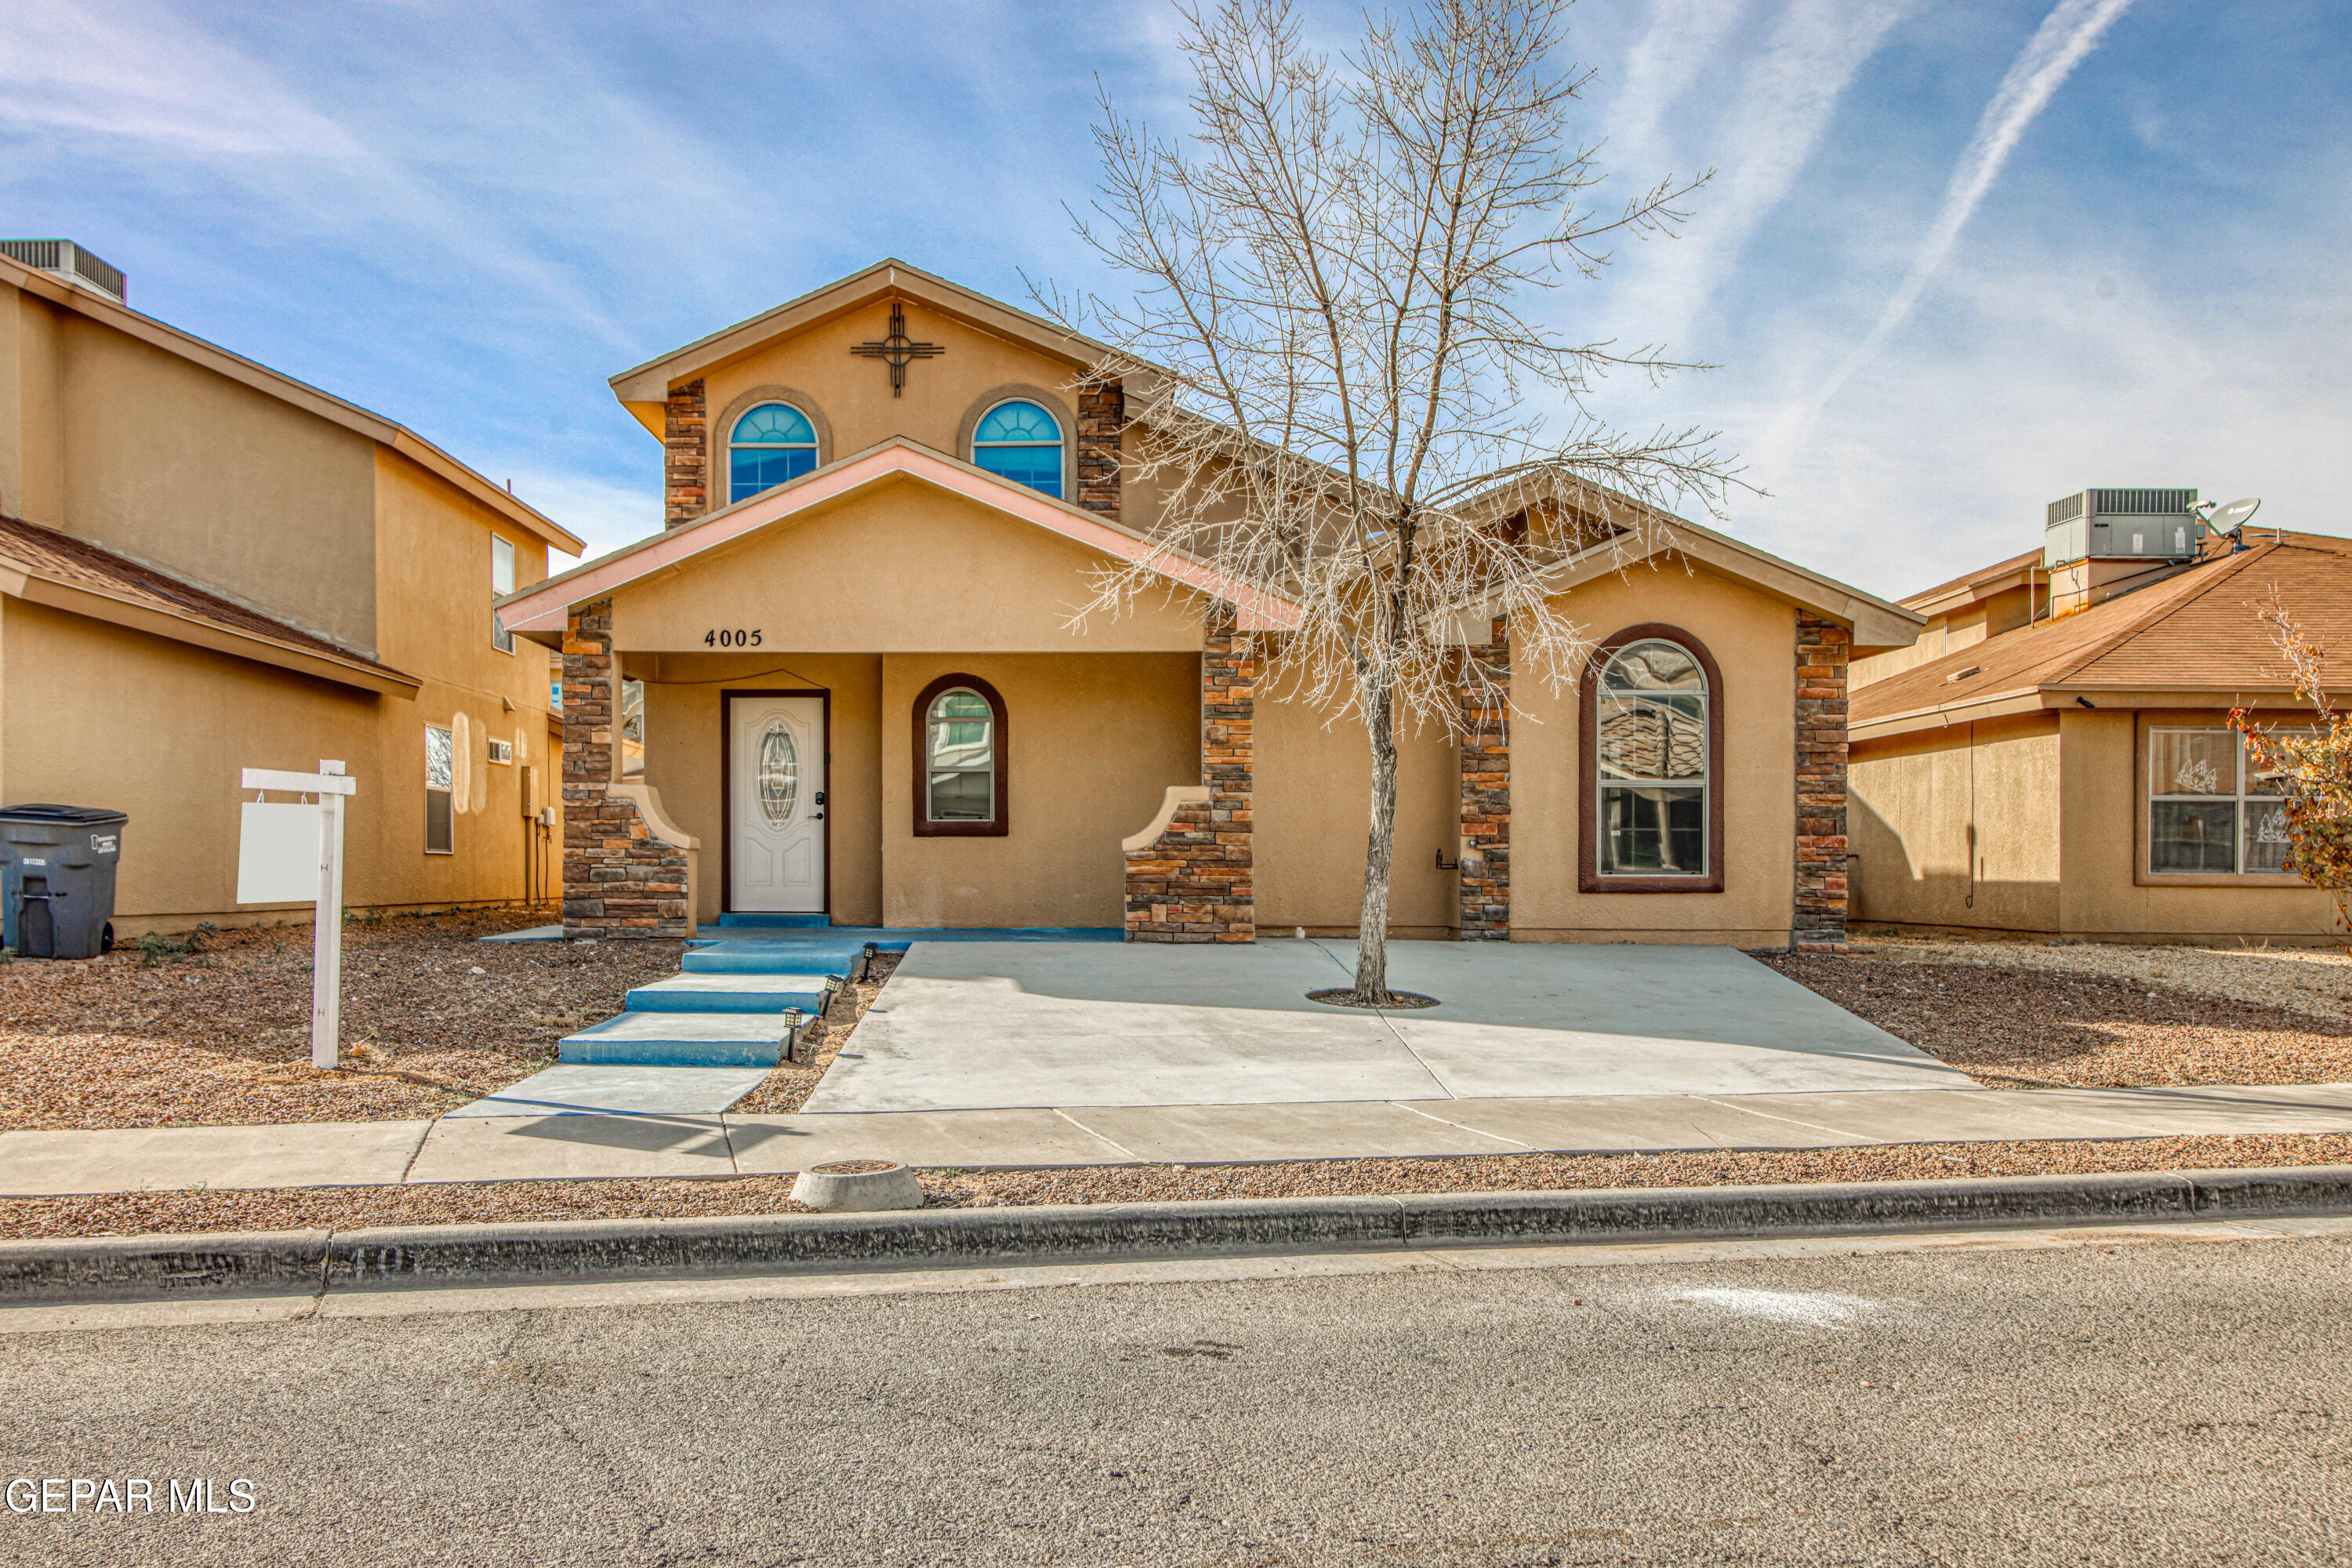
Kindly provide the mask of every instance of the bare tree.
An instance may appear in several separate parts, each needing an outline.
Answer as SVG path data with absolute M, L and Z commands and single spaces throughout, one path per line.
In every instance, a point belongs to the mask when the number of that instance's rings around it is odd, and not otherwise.
M 2296 690 L 2314 708 L 2320 728 L 2283 731 L 2257 722 L 2250 710 L 2233 709 L 2230 721 L 2245 738 L 2250 765 L 2272 774 L 2279 786 L 2278 824 L 2291 847 L 2285 867 L 2313 886 L 2329 892 L 2336 907 L 2338 931 L 2352 932 L 2352 713 L 2333 706 L 2326 689 L 2326 649 L 2287 606 L 2279 584 L 2272 584 L 2267 603 L 2249 606 L 2271 636 Z M 2352 952 L 2352 944 L 2339 934 L 2338 944 Z
M 1593 146 L 1570 142 L 1567 116 L 1591 75 L 1553 65 L 1569 0 L 1433 0 L 1410 22 L 1371 19 L 1353 52 L 1337 58 L 1307 48 L 1291 0 L 1197 0 L 1182 5 L 1182 47 L 1196 73 L 1192 135 L 1171 142 L 1102 102 L 1100 193 L 1080 235 L 1137 289 L 1131 305 L 1045 303 L 1164 375 L 1110 360 L 1097 374 L 1127 372 L 1133 476 L 1159 494 L 1147 542 L 1298 607 L 1297 627 L 1258 640 L 1266 681 L 1366 727 L 1371 763 L 1370 826 L 1353 1003 L 1383 1001 L 1400 723 L 1460 728 L 1462 685 L 1487 679 L 1465 649 L 1497 617 L 1508 624 L 1512 668 L 1559 688 L 1591 645 L 1554 604 L 1550 575 L 1570 555 L 1625 547 L 1666 508 L 1691 495 L 1717 512 L 1729 471 L 1707 430 L 1622 435 L 1586 406 L 1597 376 L 1625 369 L 1656 379 L 1683 368 L 1658 350 L 1570 340 L 1530 320 L 1526 304 L 1572 276 L 1595 277 L 1612 236 L 1671 231 L 1696 182 L 1664 182 L 1605 214 L 1584 200 L 1603 177 Z M 1138 595 L 1167 589 L 1148 563 L 1104 572 L 1090 612 L 1118 613 Z M 1567 413 L 1548 422 L 1527 405 L 1545 389 Z

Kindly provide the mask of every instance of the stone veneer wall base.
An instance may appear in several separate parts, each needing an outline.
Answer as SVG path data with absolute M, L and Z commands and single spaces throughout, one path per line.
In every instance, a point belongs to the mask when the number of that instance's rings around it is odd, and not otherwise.
M 688 850 L 654 836 L 635 801 L 613 794 L 617 670 L 612 646 L 610 599 L 575 607 L 568 616 L 563 650 L 563 793 L 562 918 L 566 937 L 686 938 L 693 933 L 688 900 Z
M 1791 933 L 1791 950 L 1801 952 L 1839 952 L 1847 949 L 1848 881 L 1848 676 L 1852 639 L 1848 630 L 1800 610 L 1796 626 L 1796 726 L 1795 893 Z
M 1254 942 L 1254 650 L 1247 637 L 1236 632 L 1233 606 L 1219 604 L 1208 618 L 1202 658 L 1202 777 L 1210 798 L 1181 805 L 1157 840 L 1126 852 L 1125 932 L 1129 942 Z
M 1510 763 L 1508 725 L 1510 657 L 1507 621 L 1498 617 L 1493 621 L 1489 644 L 1464 650 L 1467 676 L 1459 688 L 1459 721 L 1464 734 L 1459 745 L 1461 835 L 1459 884 L 1461 941 L 1508 941 L 1510 937 Z

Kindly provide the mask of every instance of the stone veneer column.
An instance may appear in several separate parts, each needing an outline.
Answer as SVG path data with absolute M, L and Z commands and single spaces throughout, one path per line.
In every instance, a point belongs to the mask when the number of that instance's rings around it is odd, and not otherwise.
M 1110 380 L 1083 384 L 1078 390 L 1076 504 L 1118 519 L 1122 506 L 1120 453 L 1125 424 L 1123 382 Z
M 665 418 L 665 528 L 675 528 L 699 518 L 709 510 L 709 479 L 710 464 L 705 382 L 698 377 L 673 389 L 667 395 Z
M 608 793 L 614 775 L 617 668 L 612 648 L 610 599 L 573 607 L 568 617 L 563 649 L 563 922 L 566 937 L 690 937 L 688 900 L 688 851 L 654 837 L 633 801 Z
M 1458 688 L 1459 720 L 1464 734 L 1459 745 L 1461 844 L 1459 882 L 1460 939 L 1465 941 L 1508 941 L 1510 932 L 1510 763 L 1508 736 L 1509 647 L 1507 621 L 1495 618 L 1487 646 L 1465 648 L 1465 658 L 1484 679 L 1485 690 L 1466 678 Z
M 1833 952 L 1846 950 L 1848 899 L 1848 672 L 1852 637 L 1846 629 L 1800 611 L 1797 617 L 1795 890 L 1791 948 L 1800 952 Z
M 1255 653 L 1248 637 L 1237 632 L 1232 605 L 1217 605 L 1209 617 L 1202 658 L 1202 760 L 1206 799 L 1181 805 L 1160 837 L 1142 848 L 1127 851 L 1125 922 L 1129 941 L 1202 943 L 1254 942 L 1254 704 Z

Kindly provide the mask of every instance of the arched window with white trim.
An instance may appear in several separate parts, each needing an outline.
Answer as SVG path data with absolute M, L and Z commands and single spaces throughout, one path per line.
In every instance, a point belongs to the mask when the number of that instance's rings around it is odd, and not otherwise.
M 1721 725 L 1719 673 L 1703 645 L 1673 628 L 1645 626 L 1630 628 L 1601 645 L 1588 665 L 1581 693 L 1585 721 L 1584 845 L 1580 879 L 1586 891 L 1721 890 Z
M 815 430 L 806 416 L 786 403 L 769 403 L 753 407 L 738 419 L 730 437 L 730 504 L 737 503 L 812 471 L 817 465 L 818 445 Z
M 1008 832 L 1005 708 L 1002 697 L 990 682 L 963 673 L 940 677 L 922 690 L 915 706 L 915 832 L 918 837 L 1002 837 Z
M 974 430 L 971 459 L 975 466 L 1059 499 L 1064 493 L 1064 433 L 1055 417 L 1034 402 L 1013 399 L 995 405 L 979 421 Z

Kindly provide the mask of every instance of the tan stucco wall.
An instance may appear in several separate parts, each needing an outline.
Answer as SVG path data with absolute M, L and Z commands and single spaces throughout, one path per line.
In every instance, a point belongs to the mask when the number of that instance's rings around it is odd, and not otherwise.
M 2145 875 L 2143 765 L 2147 724 L 2222 726 L 2226 710 L 2065 710 L 1977 726 L 1973 753 L 1975 806 L 1971 809 L 1969 727 L 1864 742 L 1855 748 L 1853 772 L 1856 920 L 1923 927 L 1995 930 L 2107 941 L 2315 942 L 2329 937 L 2335 909 L 2327 895 L 2295 882 L 2210 879 L 2199 885 L 2158 882 Z M 1969 906 L 1968 829 L 1973 819 L 1980 858 L 1972 907 Z M 2307 714 L 2258 714 L 2261 722 L 2305 723 Z
M 49 318 L 45 347 L 55 378 L 46 398 L 58 427 L 40 439 L 57 451 L 56 500 L 31 517 L 362 652 L 376 650 L 373 441 L 90 319 L 22 296 L 22 312 Z
M 1345 716 L 1326 726 L 1326 714 L 1267 687 L 1260 689 L 1255 717 L 1255 882 L 1258 924 L 1272 934 L 1304 926 L 1313 934 L 1353 932 L 1359 928 L 1370 830 L 1371 759 L 1361 719 Z M 1391 882 L 1391 933 L 1401 938 L 1444 938 L 1459 928 L 1458 873 L 1437 868 L 1438 851 L 1454 861 L 1460 839 L 1458 763 L 1451 739 L 1433 728 L 1415 733 L 1409 726 L 1400 739 L 1397 822 Z
M 1156 653 L 1062 657 L 1026 655 L 906 655 L 884 659 L 881 743 L 884 924 L 901 926 L 1042 925 L 1109 927 L 1123 923 L 1125 864 L 1119 841 L 1150 823 L 1169 785 L 1199 783 L 1199 655 Z M 929 681 L 948 672 L 975 675 L 995 686 L 1005 702 L 1010 751 L 1008 836 L 1001 838 L 918 838 L 913 834 L 914 700 Z
M 545 576 L 546 544 L 418 464 L 362 434 L 99 321 L 11 288 L 0 292 L 0 509 L 78 536 L 364 652 L 425 682 L 414 699 L 381 696 L 16 600 L 0 611 L 0 799 L 110 805 L 131 813 L 118 900 L 123 931 L 309 913 L 235 906 L 239 768 L 313 770 L 321 757 L 343 760 L 361 786 L 349 817 L 347 892 L 353 908 L 512 900 L 524 893 L 523 767 L 535 767 L 540 801 L 560 804 L 560 746 L 551 742 L 546 653 L 529 642 L 502 654 L 490 642 L 490 532 L 514 542 L 519 584 Z M 425 724 L 446 725 L 467 714 L 478 788 L 458 818 L 455 856 L 423 853 Z M 488 763 L 488 738 L 515 743 L 514 765 Z
M 1197 607 L 1151 597 L 1119 619 L 1097 616 L 1080 631 L 1067 620 L 1092 595 L 1090 574 L 1108 559 L 1097 551 L 973 501 L 908 479 L 794 516 L 693 558 L 684 569 L 631 585 L 614 596 L 614 646 L 627 650 L 700 652 L 713 629 L 758 631 L 762 649 L 784 646 L 813 651 L 1198 651 L 1202 638 Z
M 983 401 L 1031 394 L 1062 423 L 1066 458 L 1074 430 L 1075 396 L 1068 387 L 1080 367 L 958 322 L 919 302 L 907 303 L 908 335 L 942 345 L 941 355 L 908 365 L 903 395 L 893 397 L 887 365 L 852 353 L 853 346 L 886 335 L 888 305 L 876 303 L 759 351 L 704 376 L 712 453 L 711 508 L 727 505 L 727 444 L 732 425 L 725 416 L 747 395 L 765 387 L 783 386 L 830 431 L 828 460 L 853 454 L 898 434 L 961 458 L 971 456 L 959 440 Z
M 2134 875 L 2141 861 L 2140 735 L 2150 719 L 2168 724 L 2222 724 L 2227 712 L 2174 710 L 2145 714 L 2105 709 L 2065 712 L 2061 719 L 2063 788 L 2064 874 L 2060 924 L 2065 934 L 2106 940 L 2308 941 L 2326 939 L 2334 925 L 2335 909 L 2328 894 L 2303 886 L 2141 886 Z M 2307 724 L 2308 713 L 2263 713 L 2262 720 Z
M 482 809 L 458 817 L 455 856 L 424 855 L 424 723 L 446 723 L 461 707 L 483 733 L 511 736 L 517 721 L 483 695 L 433 681 L 415 701 L 381 697 L 10 598 L 0 618 L 0 783 L 9 801 L 58 801 L 128 812 L 117 902 L 120 932 L 258 919 L 309 921 L 309 907 L 235 904 L 241 767 L 314 771 L 320 758 L 341 759 L 360 784 L 346 817 L 347 900 L 353 910 L 519 899 L 524 839 L 518 767 L 483 765 Z M 521 728 L 537 733 L 530 756 L 545 769 L 551 759 L 544 716 L 530 715 Z
M 1757 947 L 1787 943 L 1794 898 L 1795 606 L 1698 566 L 1685 571 L 1679 561 L 1641 565 L 1578 588 L 1558 606 L 1598 642 L 1633 624 L 1661 623 L 1679 627 L 1705 644 L 1722 671 L 1725 752 L 1717 774 L 1725 793 L 1724 891 L 1717 893 L 1581 893 L 1578 890 L 1580 752 L 1577 693 L 1571 681 L 1554 693 L 1530 676 L 1514 674 L 1513 701 L 1523 712 L 1511 726 L 1513 939 L 1702 942 Z
M 1850 766 L 1853 918 L 1857 921 L 1996 930 L 2055 931 L 2060 923 L 2061 831 L 2061 738 L 2056 715 L 2035 715 L 1863 743 L 1853 748 Z
M 624 655 L 625 675 L 646 681 L 646 778 L 675 821 L 703 842 L 697 918 L 709 921 L 721 912 L 719 868 L 727 854 L 720 778 L 722 692 L 735 690 L 823 689 L 829 696 L 828 845 L 834 921 L 900 926 L 1120 925 L 1124 867 L 1118 841 L 1149 823 L 1168 785 L 1199 781 L 1198 654 L 1015 655 L 992 654 L 846 655 L 795 651 L 771 655 Z M 1005 837 L 918 837 L 913 834 L 914 700 L 934 677 L 950 672 L 974 675 L 996 686 L 1007 707 L 1010 831 Z
M 1986 641 L 1990 637 L 2025 624 L 2033 614 L 2046 614 L 2048 607 L 2047 584 L 2038 582 L 2031 588 L 2019 586 L 1929 619 L 1912 646 L 1853 660 L 1849 683 L 1857 689 Z
M 0 285 L 0 511 L 47 526 L 62 527 L 64 510 L 61 402 L 58 393 L 60 366 L 58 344 L 60 314 L 47 304 L 11 286 Z
M 826 805 L 832 914 L 838 924 L 882 924 L 882 868 L 880 714 L 882 658 L 877 655 L 764 653 L 744 655 L 635 654 L 624 656 L 624 675 L 646 681 L 646 782 L 655 787 L 672 821 L 701 842 L 697 920 L 709 922 L 721 912 L 727 831 L 722 811 L 722 692 L 735 690 L 821 689 L 828 694 L 829 758 Z

